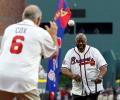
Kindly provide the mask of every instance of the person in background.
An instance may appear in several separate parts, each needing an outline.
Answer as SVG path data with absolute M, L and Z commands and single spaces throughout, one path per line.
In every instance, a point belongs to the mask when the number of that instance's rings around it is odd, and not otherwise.
M 104 58 L 101 53 L 100 53 L 98 49 L 89 45 L 87 45 L 87 38 L 85 34 L 84 33 L 80 33 L 76 35 L 75 42 L 76 46 L 73 48 L 72 48 L 67 52 L 63 61 L 61 70 L 64 75 L 72 79 L 72 99 L 75 100 L 97 100 L 98 94 L 101 92 L 99 91 L 103 91 L 103 78 L 107 71 L 107 64 Z
M 38 76 L 39 70 L 39 66 L 41 62 L 41 57 L 47 58 L 51 56 L 57 57 L 58 53 L 57 36 L 56 37 L 57 30 L 57 26 L 54 22 L 50 21 L 50 27 L 46 26 L 46 30 L 43 30 L 45 29 L 39 27 L 40 23 L 41 23 L 42 13 L 39 7 L 35 5 L 28 5 L 23 12 L 22 19 L 22 21 L 18 23 L 9 26 L 5 29 L 4 34 L 2 41 L 1 47 L 0 64 L 0 100 L 11 100 L 15 97 L 19 100 L 40 100 L 39 94 L 37 86 Z
M 47 79 L 47 72 L 46 74 L 45 70 L 41 64 L 39 67 L 39 72 L 38 76 L 39 74 L 39 79 Z

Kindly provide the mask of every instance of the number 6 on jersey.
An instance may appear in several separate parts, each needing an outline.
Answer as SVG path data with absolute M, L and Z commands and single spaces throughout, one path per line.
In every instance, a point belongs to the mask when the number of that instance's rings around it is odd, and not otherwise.
M 10 52 L 13 54 L 18 54 L 22 52 L 23 45 L 21 41 L 24 41 L 24 36 L 20 36 L 18 35 L 14 37 L 13 36 L 12 44 L 11 42 Z

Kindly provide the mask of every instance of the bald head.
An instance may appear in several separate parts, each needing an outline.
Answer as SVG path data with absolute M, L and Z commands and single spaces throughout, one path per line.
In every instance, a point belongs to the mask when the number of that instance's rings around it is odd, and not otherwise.
M 27 6 L 23 12 L 22 19 L 24 20 L 25 19 L 29 19 L 33 21 L 39 18 L 39 20 L 41 20 L 42 14 L 42 13 L 39 7 L 35 5 L 30 5 L 28 6 Z

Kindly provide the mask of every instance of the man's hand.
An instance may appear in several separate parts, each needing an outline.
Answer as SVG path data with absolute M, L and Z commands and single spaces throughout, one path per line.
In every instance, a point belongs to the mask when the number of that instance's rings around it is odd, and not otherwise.
M 73 74 L 72 77 L 72 79 L 76 80 L 78 82 L 82 81 L 81 80 L 81 76 L 77 74 Z
M 97 84 L 101 83 L 103 81 L 101 79 L 97 78 L 94 82 Z
M 52 56 L 53 59 L 57 59 L 59 50 L 58 46 L 57 37 L 57 30 L 58 28 L 55 22 L 50 21 L 50 27 L 46 26 L 45 27 L 46 29 L 49 33 L 53 40 L 55 45 L 56 45 L 56 49 L 53 55 Z
M 58 28 L 55 22 L 50 21 L 50 27 L 49 27 L 46 25 L 45 27 L 47 31 L 48 31 L 52 38 L 55 44 L 57 44 L 57 37 L 56 33 L 57 35 L 57 30 Z
M 98 76 L 95 80 L 91 80 L 95 82 L 95 84 L 98 84 L 102 82 L 102 77 L 100 77 Z
M 107 70 L 107 65 L 104 65 L 100 67 L 99 70 L 100 70 L 99 74 L 95 80 L 91 80 L 93 81 L 97 84 L 101 83 L 105 74 L 106 74 Z

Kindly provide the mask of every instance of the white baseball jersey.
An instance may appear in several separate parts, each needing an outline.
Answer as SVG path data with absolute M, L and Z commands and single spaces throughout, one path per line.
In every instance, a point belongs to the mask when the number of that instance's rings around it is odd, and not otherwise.
M 4 35 L 2 41 L 1 47 L 0 64 L 0 90 L 3 90 L 11 92 L 20 93 L 29 91 L 37 88 L 37 82 L 38 78 L 39 66 L 41 61 L 41 57 L 44 56 L 46 59 L 46 57 L 50 57 L 54 52 L 56 47 L 55 46 L 53 41 L 51 37 L 47 31 L 35 25 L 32 21 L 28 20 L 25 20 L 21 22 L 16 24 L 11 25 L 5 30 Z
M 94 82 L 92 80 L 96 79 L 97 76 L 99 72 L 99 67 L 100 67 L 107 64 L 105 60 L 101 54 L 96 48 L 88 46 L 87 44 L 85 49 L 86 50 L 82 53 L 79 52 L 77 48 L 77 47 L 70 49 L 65 56 L 64 60 L 62 64 L 62 68 L 63 67 L 70 69 L 72 73 L 77 74 L 78 74 L 82 77 L 82 81 L 81 82 L 77 82 L 74 80 L 72 80 L 72 90 L 71 92 L 76 95 L 80 95 L 82 96 L 89 95 L 91 93 L 96 93 L 94 92 L 103 90 L 103 85 L 102 83 L 98 84 L 97 85 L 97 89 L 96 91 L 96 86 Z

